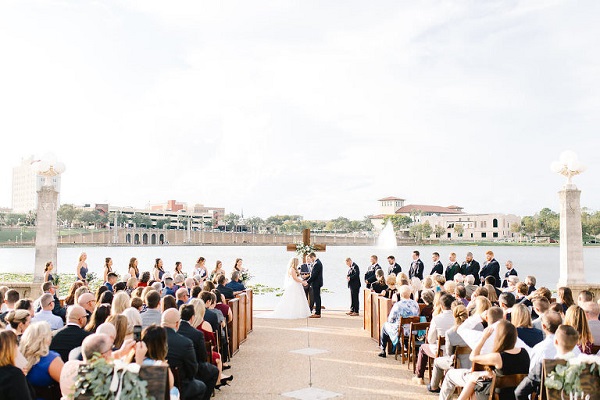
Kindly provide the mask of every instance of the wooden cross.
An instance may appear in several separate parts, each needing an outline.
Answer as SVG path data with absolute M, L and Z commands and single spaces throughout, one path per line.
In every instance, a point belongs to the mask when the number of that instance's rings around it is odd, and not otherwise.
M 311 244 L 310 241 L 310 229 L 304 229 L 302 232 L 302 243 L 306 246 Z M 313 244 L 315 251 L 326 251 L 326 245 L 324 244 Z M 287 247 L 287 251 L 292 251 L 296 252 L 296 244 L 288 244 Z M 303 263 L 306 263 L 306 255 L 303 255 Z

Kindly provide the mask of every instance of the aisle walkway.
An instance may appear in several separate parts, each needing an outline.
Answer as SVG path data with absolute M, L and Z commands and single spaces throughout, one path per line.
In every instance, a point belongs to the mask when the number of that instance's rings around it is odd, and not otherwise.
M 361 399 L 437 399 L 436 395 L 429 394 L 424 387 L 411 384 L 412 373 L 392 356 L 385 359 L 377 357 L 378 350 L 376 344 L 362 329 L 363 317 L 350 317 L 339 311 L 324 311 L 322 319 L 280 320 L 254 318 L 254 329 L 231 362 L 232 368 L 226 372 L 235 375 L 231 385 L 222 388 L 216 395 L 216 400 L 227 399 L 326 399 L 330 398 Z

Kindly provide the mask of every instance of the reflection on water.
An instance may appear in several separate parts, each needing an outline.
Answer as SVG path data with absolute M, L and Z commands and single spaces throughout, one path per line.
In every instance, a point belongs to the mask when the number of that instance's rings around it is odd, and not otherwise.
M 394 249 L 384 250 L 374 246 L 327 246 L 327 252 L 317 253 L 324 266 L 324 285 L 331 293 L 323 293 L 323 304 L 330 309 L 348 309 L 350 302 L 350 295 L 347 287 L 345 258 L 350 257 L 359 265 L 362 275 L 366 270 L 371 255 L 377 255 L 381 266 L 387 272 L 387 256 L 393 255 L 406 273 L 410 264 L 412 250 L 420 250 L 426 274 L 432 269 L 431 253 L 435 251 L 440 252 L 442 263 L 447 264 L 449 252 L 457 252 L 459 262 L 463 260 L 468 251 L 473 252 L 475 259 L 483 264 L 485 251 L 492 249 L 503 270 L 506 260 L 512 260 L 521 280 L 527 275 L 535 275 L 539 286 L 546 286 L 555 290 L 559 275 L 559 247 L 501 246 L 400 246 Z M 102 277 L 104 257 L 112 257 L 114 263 L 113 268 L 119 275 L 126 272 L 130 257 L 138 257 L 140 271 L 151 271 L 156 258 L 163 258 L 165 270 L 172 272 L 176 261 L 181 261 L 185 272 L 191 273 L 196 260 L 201 256 L 207 258 L 206 266 L 211 271 L 214 267 L 216 260 L 221 260 L 226 273 L 231 272 L 236 258 L 241 257 L 245 268 L 249 269 L 254 277 L 252 283 L 259 283 L 273 287 L 282 287 L 289 259 L 294 256 L 295 252 L 287 252 L 284 246 L 176 246 L 146 247 L 94 247 L 58 248 L 57 273 L 74 273 L 80 253 L 84 250 L 88 255 L 88 267 Z M 33 273 L 35 252 L 35 248 L 0 248 L 0 272 Z M 587 282 L 596 283 L 600 282 L 600 270 L 594 265 L 600 257 L 600 247 L 585 247 L 584 254 Z M 274 293 L 255 297 L 256 308 L 272 308 L 278 300 Z

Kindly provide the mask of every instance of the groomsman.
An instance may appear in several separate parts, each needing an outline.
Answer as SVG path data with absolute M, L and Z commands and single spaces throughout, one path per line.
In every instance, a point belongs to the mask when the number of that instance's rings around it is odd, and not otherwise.
M 440 256 L 438 252 L 433 252 L 432 255 L 432 259 L 434 263 L 434 265 L 430 273 L 430 275 L 438 274 L 443 275 L 444 271 L 444 269 L 443 265 L 440 260 L 439 261 Z
M 514 269 L 512 261 L 508 260 L 505 264 L 507 271 L 504 276 L 504 279 L 501 287 L 504 288 L 508 287 L 508 277 L 512 275 L 517 276 L 518 276 L 518 272 Z
M 449 256 L 449 262 L 446 269 L 445 273 L 445 277 L 446 281 L 454 280 L 454 275 L 461 272 L 460 271 L 460 267 L 458 263 L 456 261 L 456 253 L 452 252 L 451 252 Z
M 378 258 L 375 254 L 370 257 L 371 264 L 368 268 L 367 271 L 364 276 L 366 287 L 370 289 L 371 288 L 371 284 L 377 280 L 375 275 L 377 269 L 381 269 L 381 268 L 377 262 Z
M 412 254 L 413 261 L 410 268 L 409 273 L 409 279 L 413 279 L 411 278 L 416 277 L 422 280 L 423 278 L 424 263 L 419 259 L 420 255 L 419 251 L 415 250 Z
M 490 276 L 494 277 L 495 281 L 495 287 L 497 288 L 500 286 L 501 282 L 499 275 L 500 266 L 498 262 L 494 257 L 494 253 L 489 249 L 486 253 L 486 262 L 480 272 L 480 279 L 482 283 L 484 282 L 486 277 Z
M 395 258 L 393 255 L 389 255 L 387 259 L 389 264 L 388 271 L 388 275 L 392 273 L 396 275 L 403 271 L 402 270 L 401 266 L 397 263 L 395 262 Z
M 347 313 L 347 315 L 354 316 L 359 316 L 359 294 L 361 285 L 360 276 L 360 271 L 358 265 L 351 260 L 351 258 L 346 258 L 346 264 L 348 267 L 347 277 L 348 287 L 350 288 L 351 298 L 351 303 L 350 312 Z
M 476 280 L 479 276 L 480 268 L 480 264 L 473 259 L 473 255 L 470 251 L 466 255 L 466 261 L 462 263 L 460 273 L 465 276 L 472 275 Z

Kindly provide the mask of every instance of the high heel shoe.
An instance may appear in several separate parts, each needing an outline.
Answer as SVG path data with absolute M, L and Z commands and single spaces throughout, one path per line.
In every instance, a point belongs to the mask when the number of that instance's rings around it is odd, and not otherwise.
M 226 378 L 222 378 L 220 381 L 220 384 L 223 385 L 227 385 L 230 383 L 227 383 L 233 380 L 233 375 L 230 376 Z
M 222 368 L 222 370 L 226 370 L 231 368 L 231 365 L 223 365 Z

